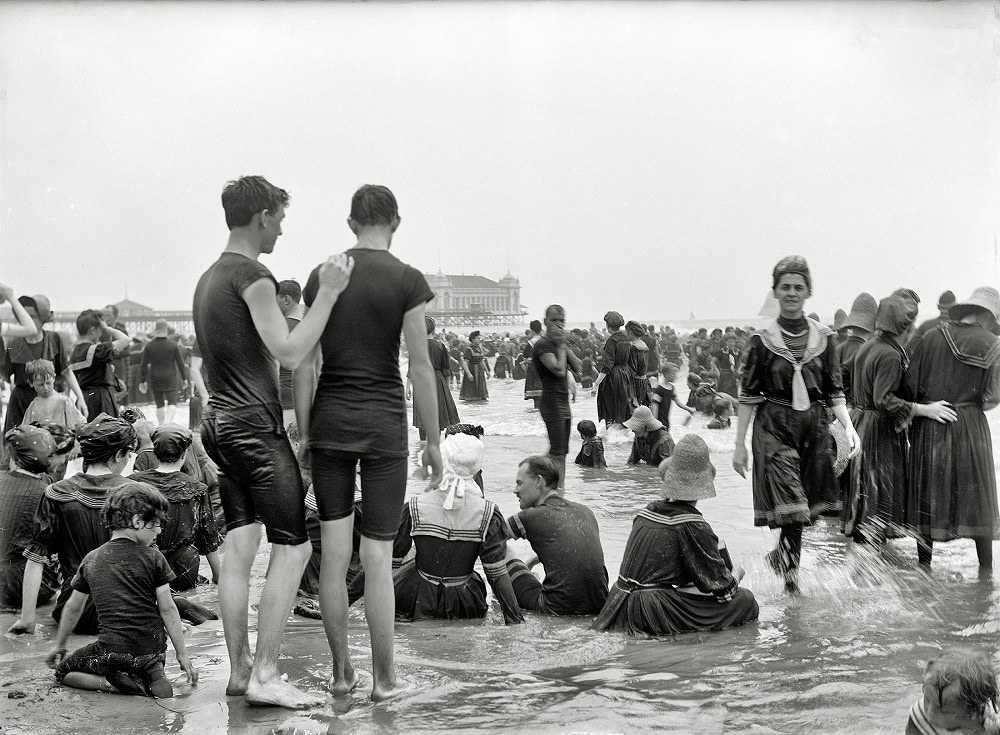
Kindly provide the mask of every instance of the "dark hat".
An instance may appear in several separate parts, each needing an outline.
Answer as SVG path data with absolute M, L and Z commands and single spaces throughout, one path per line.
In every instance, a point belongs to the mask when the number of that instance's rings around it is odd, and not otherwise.
M 191 445 L 193 441 L 192 432 L 183 426 L 168 423 L 160 426 L 153 430 L 150 436 L 153 443 L 154 452 L 158 458 L 162 456 L 174 457 L 182 455 Z
M 102 460 L 112 456 L 122 450 L 137 445 L 137 435 L 134 428 L 123 419 L 114 418 L 105 413 L 102 413 L 92 421 L 79 428 L 77 436 L 80 444 L 81 452 L 85 460 Z
M 468 339 L 470 342 L 475 338 L 481 336 L 481 332 L 478 330 L 474 330 L 468 334 Z
M 897 296 L 910 301 L 916 305 L 920 305 L 920 299 L 917 293 L 911 289 L 902 287 L 895 290 L 891 295 L 893 296 Z
M 937 305 L 940 311 L 948 311 L 956 302 L 956 296 L 950 289 L 941 294 Z
M 913 323 L 917 315 L 917 308 L 914 303 L 900 296 L 893 295 L 880 301 L 875 322 L 876 328 L 884 334 L 899 335 L 906 331 Z
M 608 328 L 612 330 L 616 330 L 624 325 L 625 321 L 620 313 L 616 311 L 608 311 L 604 316 L 604 320 Z
M 445 428 L 445 436 L 451 436 L 457 434 L 467 434 L 479 438 L 483 437 L 485 432 L 482 426 L 463 423 L 456 423 Z
M 693 501 L 715 497 L 716 493 L 714 482 L 716 470 L 711 462 L 709 449 L 703 438 L 696 434 L 687 434 L 678 441 L 672 455 L 660 463 L 658 470 L 661 477 L 664 494 L 668 499 Z
M 10 449 L 15 462 L 19 467 L 28 472 L 37 473 L 43 473 L 49 469 L 51 456 L 56 452 L 56 445 L 50 433 L 44 429 L 27 424 L 12 427 L 4 436 L 5 441 Z
M 869 332 L 873 331 L 875 327 L 875 318 L 878 306 L 877 302 L 872 295 L 866 292 L 863 292 L 857 296 L 852 305 L 851 311 L 847 319 L 843 324 L 843 328 L 851 327 L 862 329 Z
M 802 256 L 796 255 L 790 255 L 779 261 L 774 268 L 772 274 L 772 288 L 777 287 L 779 281 L 782 276 L 790 274 L 797 274 L 802 275 L 806 283 L 807 288 L 811 289 L 811 277 L 808 265 L 806 261 Z
M 625 325 L 625 329 L 630 333 L 636 336 L 640 336 L 646 333 L 641 324 L 633 320 L 629 320 Z

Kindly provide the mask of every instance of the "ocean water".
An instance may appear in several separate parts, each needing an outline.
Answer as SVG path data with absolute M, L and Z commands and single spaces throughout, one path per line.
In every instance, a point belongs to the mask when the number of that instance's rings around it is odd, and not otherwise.
M 528 623 L 505 628 L 495 601 L 486 620 L 396 624 L 397 672 L 414 687 L 412 694 L 377 706 L 368 701 L 370 654 L 362 604 L 351 609 L 349 637 L 352 655 L 364 681 L 354 696 L 304 713 L 254 708 L 223 694 L 228 668 L 220 622 L 210 622 L 188 632 L 189 646 L 203 679 L 196 687 L 178 683 L 178 697 L 164 702 L 82 693 L 102 703 L 74 721 L 73 732 L 296 733 L 566 732 L 775 733 L 901 733 L 928 657 L 950 644 L 980 646 L 995 656 L 1000 625 L 1000 592 L 992 576 L 979 574 L 972 541 L 936 545 L 933 574 L 927 576 L 917 569 L 915 541 L 906 538 L 890 542 L 882 553 L 859 548 L 840 536 L 838 524 L 822 520 L 805 532 L 800 595 L 789 596 L 761 560 L 776 538 L 770 530 L 753 527 L 750 480 L 740 478 L 730 466 L 735 429 L 708 431 L 706 417 L 695 417 L 688 426 L 673 426 L 674 439 L 693 431 L 707 440 L 716 469 L 718 497 L 698 505 L 748 573 L 742 583 L 759 599 L 760 621 L 728 631 L 646 641 L 588 630 L 590 618 L 551 618 L 528 613 Z M 624 434 L 607 437 L 607 471 L 569 466 L 566 496 L 591 507 L 597 516 L 610 577 L 615 579 L 634 514 L 659 494 L 656 468 L 626 466 L 630 443 Z M 518 510 L 512 491 L 517 464 L 525 456 L 546 451 L 547 441 L 541 418 L 522 397 L 523 381 L 489 381 L 489 403 L 458 406 L 463 421 L 484 425 L 486 432 L 485 493 L 509 515 Z M 329 674 L 329 655 L 320 622 L 292 616 L 284 641 L 281 668 L 305 688 L 321 690 Z M 0 676 L 10 678 L 41 663 L 54 628 L 49 624 L 32 639 L 5 639 L 0 657 Z M 595 399 L 584 390 L 572 407 L 575 421 L 596 418 Z M 420 492 L 415 430 L 411 436 L 413 469 L 408 492 Z M 258 559 L 252 595 L 259 594 L 267 557 L 266 543 Z M 179 679 L 179 669 L 168 651 L 168 676 Z M 207 603 L 214 599 L 214 587 L 194 596 Z M 14 617 L 0 614 L 4 629 Z M 570 461 L 580 444 L 572 439 Z M 989 414 L 994 431 L 998 413 Z M 128 729 L 116 718 L 128 716 Z

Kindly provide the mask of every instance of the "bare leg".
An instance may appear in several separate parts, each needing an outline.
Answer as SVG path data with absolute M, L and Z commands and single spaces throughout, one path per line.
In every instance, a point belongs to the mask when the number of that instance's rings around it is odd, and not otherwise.
M 557 488 L 560 492 L 565 489 L 566 468 L 566 455 L 557 455 L 549 454 L 548 456 L 557 466 L 559 471 L 558 484 Z
M 94 674 L 77 671 L 73 671 L 66 674 L 61 684 L 78 689 L 100 691 L 110 693 L 119 693 L 119 690 L 112 685 L 105 677 Z
M 397 687 L 394 669 L 394 641 L 395 599 L 391 565 L 393 542 L 375 540 L 363 537 L 361 541 L 360 553 L 365 572 L 365 612 L 372 645 L 374 682 L 371 697 L 373 701 L 381 701 L 391 698 L 402 691 Z
M 177 408 L 176 404 L 167 404 L 165 412 L 165 419 L 167 423 L 173 423 L 175 420 Z
M 346 575 L 353 552 L 353 514 L 343 519 L 321 522 L 322 558 L 320 569 L 320 582 L 319 597 L 324 627 L 331 651 L 333 667 L 328 687 L 335 696 L 342 696 L 351 692 L 358 682 L 349 654 L 347 637 L 349 601 L 346 580 Z
M 223 558 L 218 587 L 218 596 L 226 643 L 230 660 L 231 672 L 226 692 L 229 697 L 245 695 L 253 664 L 253 658 L 249 643 L 247 630 L 248 622 L 249 588 L 250 570 L 259 547 L 262 528 L 261 524 L 250 524 L 228 531 L 226 541 L 226 552 Z
M 271 551 L 271 563 L 258 610 L 258 636 L 252 671 L 246 690 L 246 700 L 248 704 L 255 705 L 300 708 L 315 706 L 323 703 L 324 697 L 303 692 L 282 679 L 277 664 L 281 641 L 301 577 L 312 551 L 309 541 L 294 546 L 273 544 Z
M 157 420 L 159 425 L 163 425 L 166 421 L 166 407 L 157 407 L 156 412 Z

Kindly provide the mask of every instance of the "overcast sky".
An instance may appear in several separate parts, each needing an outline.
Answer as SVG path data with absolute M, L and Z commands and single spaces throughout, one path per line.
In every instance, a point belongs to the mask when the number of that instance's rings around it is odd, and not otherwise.
M 305 278 L 316 262 L 354 242 L 345 222 L 352 192 L 362 183 L 384 183 L 396 193 L 403 219 L 392 252 L 419 269 L 500 277 L 510 268 L 534 317 L 550 302 L 562 302 L 572 321 L 597 319 L 611 307 L 634 319 L 755 316 L 765 296 L 774 262 L 788 253 L 804 254 L 813 268 L 814 296 L 806 308 L 828 319 L 864 289 L 879 298 L 902 284 L 919 291 L 927 318 L 946 287 L 964 298 L 978 285 L 995 285 L 995 239 L 1000 226 L 1000 25 L 991 2 L 465 3 L 5 3 L 0 4 L 0 276 L 20 293 L 47 293 L 56 310 L 75 310 L 128 297 L 158 309 L 189 309 L 196 279 L 224 247 L 227 233 L 218 195 L 227 179 L 260 173 L 291 192 L 292 201 L 276 251 L 262 260 L 278 278 Z

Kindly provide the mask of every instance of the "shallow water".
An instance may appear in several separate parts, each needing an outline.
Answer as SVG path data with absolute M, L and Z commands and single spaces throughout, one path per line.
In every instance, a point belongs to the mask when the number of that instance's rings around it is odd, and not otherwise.
M 16 705 L 52 725 L 55 707 L 77 732 L 297 733 L 474 732 L 507 730 L 524 732 L 897 733 L 903 729 L 925 662 L 942 646 L 958 643 L 994 651 L 1000 626 L 1000 594 L 992 577 L 980 578 L 971 540 L 936 545 L 933 576 L 917 570 L 914 540 L 895 540 L 879 555 L 845 542 L 833 520 L 805 530 L 801 596 L 788 597 L 760 556 L 775 543 L 773 532 L 753 527 L 750 482 L 734 474 L 729 462 L 735 430 L 709 431 L 698 417 L 672 430 L 675 439 L 692 430 L 705 438 L 713 452 L 718 497 L 699 506 L 747 574 L 743 584 L 757 595 L 761 621 L 723 633 L 683 635 L 671 640 L 637 640 L 588 630 L 589 618 L 556 619 L 530 614 L 527 624 L 506 628 L 495 602 L 486 621 L 402 623 L 396 629 L 397 671 L 416 688 L 410 696 L 377 706 L 367 701 L 368 673 L 355 695 L 304 713 L 252 708 L 223 694 L 228 667 L 219 621 L 189 631 L 189 646 L 203 679 L 195 688 L 180 683 L 177 697 L 163 702 L 81 692 L 57 701 L 44 692 L 50 682 L 43 660 L 55 629 L 45 607 L 38 635 L 0 640 L 0 685 L 28 689 L 29 697 Z M 518 460 L 547 448 L 543 422 L 522 398 L 523 382 L 490 381 L 490 403 L 458 406 L 463 420 L 485 426 L 487 455 L 484 471 L 487 495 L 510 515 L 518 505 L 511 491 Z M 606 471 L 568 467 L 567 496 L 592 507 L 599 519 L 608 569 L 615 579 L 634 513 L 659 494 L 655 468 L 626 466 L 630 443 L 621 436 L 608 438 Z M 329 655 L 320 622 L 292 617 L 285 638 L 281 668 L 307 689 L 321 690 L 329 671 Z M 368 638 L 360 603 L 350 613 L 350 643 L 355 664 L 363 672 L 371 671 Z M 573 407 L 574 421 L 596 417 L 595 400 L 585 391 Z M 27 726 L 31 716 L 20 717 L 7 732 L 47 732 Z M 420 492 L 415 451 L 409 492 Z M 175 662 L 168 652 L 168 676 L 181 678 Z M 206 588 L 196 599 L 213 601 L 214 588 Z M 0 712 L 11 716 L 10 702 L 3 698 Z M 256 566 L 266 569 L 266 544 Z M 14 616 L 3 614 L 0 623 L 5 630 Z M 572 440 L 570 461 L 580 444 Z

